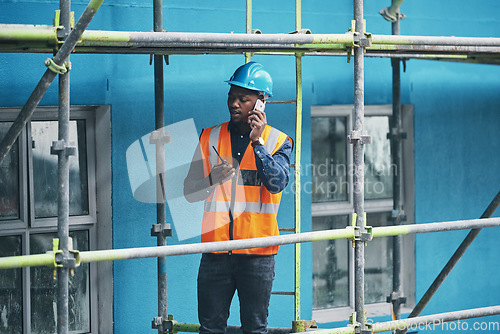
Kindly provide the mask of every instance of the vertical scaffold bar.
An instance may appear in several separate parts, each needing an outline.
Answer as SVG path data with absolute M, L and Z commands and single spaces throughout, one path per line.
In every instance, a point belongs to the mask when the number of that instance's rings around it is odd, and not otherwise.
M 296 12 L 295 19 L 295 30 L 298 31 L 302 29 L 301 24 L 301 0 L 296 0 L 295 3 L 295 14 Z
M 295 206 L 295 233 L 301 233 L 301 176 L 300 178 L 301 170 L 301 147 L 302 125 L 302 55 L 296 53 L 296 129 L 295 170 L 294 178 L 295 184 L 295 200 L 294 198 Z M 295 320 L 301 320 L 301 310 L 300 306 L 301 294 L 301 244 L 297 243 L 295 246 L 295 281 L 294 285 L 295 297 Z
M 166 202 L 164 191 L 164 181 L 163 177 L 165 169 L 165 152 L 164 147 L 165 143 L 164 139 L 166 134 L 162 132 L 165 125 L 164 106 L 164 87 L 163 64 L 163 55 L 154 54 L 154 61 L 155 111 L 155 127 L 156 131 L 161 131 L 156 139 L 156 190 L 157 224 L 160 228 L 156 230 L 157 246 L 165 246 L 167 243 L 165 232 L 167 228 L 166 219 Z M 167 320 L 168 316 L 167 307 L 167 257 L 158 257 L 157 263 L 158 289 L 158 316 L 161 320 L 158 330 L 159 334 L 164 333 L 163 322 Z M 153 0 L 153 7 L 154 31 L 159 32 L 163 31 L 163 0 Z
M 57 74 L 50 69 L 47 69 L 27 101 L 16 119 L 9 129 L 4 138 L 0 144 L 0 164 L 8 153 L 24 127 L 32 115 L 40 101 Z M 80 39 L 83 33 L 101 5 L 104 0 L 91 0 L 71 32 L 61 47 L 52 60 L 57 65 L 61 66 L 69 55 L 73 50 Z
M 354 211 L 356 215 L 356 226 L 362 234 L 365 230 L 364 203 L 364 149 L 362 139 L 353 140 L 353 190 Z M 363 47 L 356 47 L 354 51 L 354 117 L 353 134 L 356 133 L 358 138 L 363 134 L 364 128 L 364 51 Z M 359 323 L 362 331 L 366 326 L 366 321 L 364 313 L 364 268 L 365 264 L 364 255 L 364 242 L 355 242 L 354 274 L 355 276 L 355 298 L 354 307 L 356 315 L 356 319 Z M 359 37 L 364 35 L 363 0 L 354 0 L 354 8 L 355 30 Z
M 247 0 L 246 3 L 246 33 L 249 34 L 251 33 L 252 27 L 252 0 Z M 247 63 L 251 61 L 251 59 L 252 53 L 248 52 L 246 52 L 245 55 L 245 63 Z
M 402 142 L 403 138 L 402 133 L 401 80 L 400 64 L 401 60 L 398 58 L 391 58 L 393 87 L 392 88 L 393 108 L 391 126 L 391 147 L 393 164 L 397 167 L 393 177 L 393 212 L 392 216 L 394 225 L 400 225 L 404 219 L 403 190 L 403 172 L 402 174 L 403 161 Z M 402 284 L 402 235 L 393 236 L 393 290 L 390 297 L 392 305 L 392 316 L 393 320 L 397 320 L 401 318 L 401 304 L 403 299 L 401 290 Z M 400 35 L 399 6 L 396 9 L 396 15 L 397 20 L 392 22 L 392 35 Z M 392 7 L 394 7 L 399 0 L 392 0 Z
M 59 75 L 59 96 L 58 119 L 58 140 L 62 145 L 62 149 L 57 151 L 58 159 L 58 227 L 59 249 L 62 250 L 62 258 L 66 259 L 70 258 L 69 224 L 69 156 L 66 150 L 69 144 L 70 95 L 70 71 Z M 70 270 L 69 266 L 64 265 L 57 269 L 57 334 L 67 334 L 69 330 L 69 278 Z M 60 0 L 60 22 L 63 27 L 64 39 L 69 35 L 71 20 L 71 0 Z M 69 55 L 62 62 L 69 62 Z
M 295 131 L 296 137 L 295 162 L 294 176 L 295 186 L 294 192 L 295 196 L 294 200 L 295 214 L 295 221 L 294 225 L 295 233 L 301 233 L 301 149 L 302 125 L 302 54 L 296 53 L 295 57 L 296 69 L 296 127 Z M 297 243 L 295 246 L 295 261 L 294 304 L 294 317 L 296 321 L 301 319 L 301 244 Z M 301 0 L 296 0 L 295 7 L 295 28 L 297 32 L 301 29 Z

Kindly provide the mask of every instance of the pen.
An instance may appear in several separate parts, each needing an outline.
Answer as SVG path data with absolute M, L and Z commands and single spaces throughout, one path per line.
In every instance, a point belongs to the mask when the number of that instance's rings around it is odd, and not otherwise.
M 212 146 L 212 147 L 222 162 L 223 163 L 226 165 L 229 165 L 229 163 L 222 158 L 216 149 L 215 146 Z

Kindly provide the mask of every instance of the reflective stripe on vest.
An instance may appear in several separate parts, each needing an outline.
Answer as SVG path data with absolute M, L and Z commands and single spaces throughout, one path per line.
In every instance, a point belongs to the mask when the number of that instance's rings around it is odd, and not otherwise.
M 279 208 L 279 204 L 271 203 L 266 203 L 244 202 L 235 202 L 233 212 L 238 213 L 248 212 L 255 213 L 262 213 L 277 214 Z M 219 211 L 221 212 L 225 212 L 229 211 L 230 202 L 214 201 L 205 201 L 205 212 L 215 212 Z
M 272 155 L 280 147 L 276 147 L 279 137 L 281 133 L 279 130 L 272 128 L 271 128 L 267 141 L 265 144 L 265 146 L 268 152 Z

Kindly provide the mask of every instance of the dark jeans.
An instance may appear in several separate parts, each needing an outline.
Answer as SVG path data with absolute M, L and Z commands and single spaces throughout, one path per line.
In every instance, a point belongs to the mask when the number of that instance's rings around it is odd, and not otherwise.
M 198 277 L 198 313 L 201 326 L 200 333 L 225 333 L 230 306 L 235 291 L 237 291 L 240 303 L 240 320 L 243 333 L 262 334 L 267 333 L 267 320 L 269 303 L 274 275 L 274 255 L 262 256 L 258 255 L 218 254 L 202 254 Z

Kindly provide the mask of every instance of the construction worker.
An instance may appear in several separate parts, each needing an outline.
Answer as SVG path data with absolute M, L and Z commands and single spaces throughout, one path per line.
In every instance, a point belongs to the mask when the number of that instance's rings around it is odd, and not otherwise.
M 272 78 L 260 63 L 250 62 L 239 67 L 227 82 L 230 86 L 227 103 L 230 115 L 230 121 L 203 130 L 200 137 L 200 143 L 184 183 L 184 195 L 189 202 L 205 200 L 201 238 L 202 242 L 222 241 L 274 236 L 279 234 L 276 217 L 282 192 L 289 180 L 290 158 L 293 142 L 286 134 L 268 125 L 264 108 L 266 99 L 272 96 Z M 225 333 L 230 306 L 234 293 L 238 291 L 242 333 L 267 333 L 267 316 L 274 275 L 274 258 L 279 246 L 273 246 L 203 254 L 198 273 L 198 313 L 201 326 L 200 333 Z

